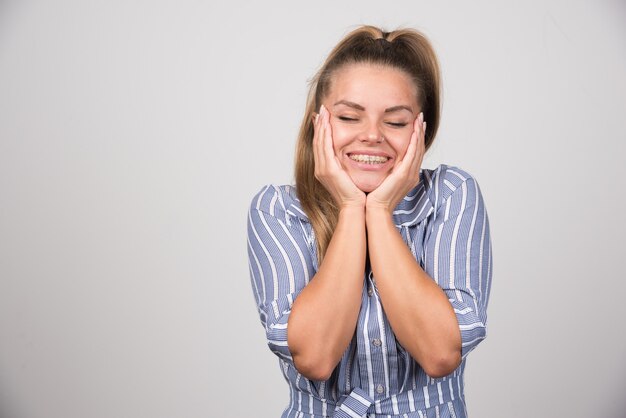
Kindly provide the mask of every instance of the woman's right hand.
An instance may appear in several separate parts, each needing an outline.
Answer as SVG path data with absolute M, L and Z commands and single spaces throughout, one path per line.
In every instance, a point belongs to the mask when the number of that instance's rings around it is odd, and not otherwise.
M 333 145 L 332 132 L 330 121 L 330 114 L 323 104 L 321 105 L 319 114 L 315 115 L 314 126 L 314 130 L 313 145 L 315 168 L 314 174 L 317 179 L 328 191 L 334 199 L 340 209 L 348 207 L 365 207 L 366 197 L 365 193 L 357 187 L 342 166 L 334 151 Z

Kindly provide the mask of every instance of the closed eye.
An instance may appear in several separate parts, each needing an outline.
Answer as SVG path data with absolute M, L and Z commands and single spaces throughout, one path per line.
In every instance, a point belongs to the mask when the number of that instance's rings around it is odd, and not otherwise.
M 399 122 L 387 122 L 387 124 L 393 127 L 401 128 L 407 126 L 407 123 Z
M 350 117 L 344 116 L 338 116 L 338 119 L 342 121 L 352 122 L 359 121 L 357 120 L 359 119 Z

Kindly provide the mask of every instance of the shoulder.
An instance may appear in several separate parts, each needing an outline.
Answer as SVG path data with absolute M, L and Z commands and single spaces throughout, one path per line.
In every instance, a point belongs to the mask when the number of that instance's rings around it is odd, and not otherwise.
M 466 171 L 458 167 L 444 164 L 432 169 L 421 168 L 420 181 L 416 187 L 407 194 L 394 211 L 394 219 L 397 226 L 409 226 L 418 224 L 434 217 L 433 213 L 445 206 L 447 201 L 453 196 L 456 190 L 463 189 L 471 189 L 470 193 L 477 191 L 477 187 L 466 187 L 471 183 L 475 183 L 474 177 Z
M 291 185 L 277 185 L 271 184 L 263 187 L 253 196 L 250 206 L 250 211 L 258 211 L 263 212 L 275 217 L 284 218 L 287 222 L 289 217 L 295 217 L 307 220 L 308 219 L 302 209 L 298 199 L 295 187 Z
M 456 166 L 441 164 L 437 168 L 424 170 L 424 177 L 426 177 L 427 188 L 430 194 L 438 193 L 443 200 L 445 200 L 461 186 L 465 183 L 469 183 L 476 184 L 476 180 L 472 174 L 465 170 Z
M 432 170 L 427 170 L 422 174 L 428 178 L 427 182 L 427 194 L 434 207 L 434 210 L 438 210 L 443 207 L 450 204 L 454 206 L 465 206 L 470 205 L 482 200 L 481 192 L 476 179 L 471 173 L 459 167 L 450 165 L 443 164 Z

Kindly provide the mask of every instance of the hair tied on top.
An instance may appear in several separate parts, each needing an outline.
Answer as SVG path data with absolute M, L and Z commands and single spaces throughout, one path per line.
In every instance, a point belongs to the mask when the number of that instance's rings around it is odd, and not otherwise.
M 382 48 L 384 52 L 388 51 L 391 47 L 392 45 L 390 41 L 383 37 L 379 37 L 381 38 L 377 38 L 376 41 Z

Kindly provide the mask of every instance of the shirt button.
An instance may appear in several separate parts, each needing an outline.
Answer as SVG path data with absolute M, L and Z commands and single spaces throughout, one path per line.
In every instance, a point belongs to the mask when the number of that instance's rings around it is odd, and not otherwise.
M 368 296 L 372 296 L 373 294 L 373 289 L 371 288 L 369 288 L 368 292 Z
M 377 338 L 372 340 L 372 344 L 377 347 L 380 347 L 381 345 L 382 344 L 380 339 Z
M 380 384 L 379 384 L 376 389 L 376 391 L 378 394 L 382 394 L 384 391 L 384 387 Z

